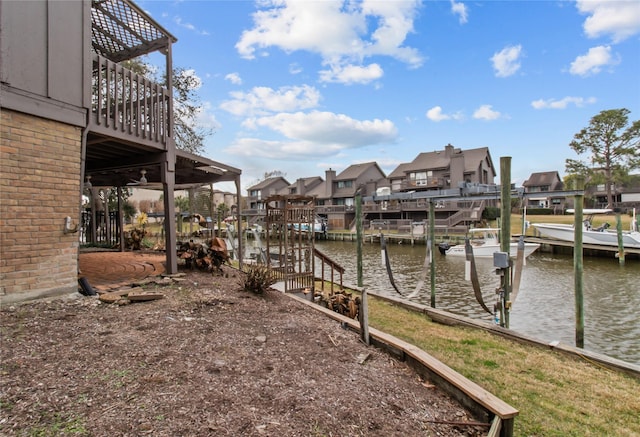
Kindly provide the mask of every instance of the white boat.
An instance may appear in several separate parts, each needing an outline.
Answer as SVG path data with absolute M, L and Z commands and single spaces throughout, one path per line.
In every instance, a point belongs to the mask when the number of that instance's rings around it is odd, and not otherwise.
M 314 220 L 313 227 L 313 232 L 316 234 L 325 234 L 328 230 L 328 226 L 326 220 L 319 216 L 316 216 Z M 305 232 L 309 232 L 311 226 L 306 223 L 299 224 L 294 222 L 293 229 L 297 231 Z
M 500 229 L 496 228 L 476 228 L 469 230 L 469 240 L 473 250 L 474 257 L 479 258 L 488 258 L 493 257 L 494 252 L 500 252 L 501 248 L 499 240 Z M 465 245 L 461 244 L 450 246 L 446 243 L 441 243 L 438 248 L 442 254 L 448 256 L 459 256 L 466 257 Z M 524 243 L 524 256 L 527 257 L 541 246 L 536 243 Z M 510 242 L 510 256 L 514 258 L 517 256 L 518 242 Z
M 583 221 L 582 240 L 583 244 L 587 244 L 618 247 L 618 235 L 616 229 L 610 229 L 610 225 L 606 223 L 598 227 L 592 227 L 592 222 L 594 214 L 604 214 L 614 212 L 609 209 L 586 209 L 582 212 L 589 217 Z M 575 230 L 573 225 L 567 224 L 543 223 L 535 223 L 531 225 L 536 228 L 541 236 L 558 240 L 565 241 L 574 242 Z M 640 248 L 640 232 L 636 231 L 622 231 L 622 240 L 624 248 Z M 568 212 L 573 212 L 573 210 L 568 210 Z

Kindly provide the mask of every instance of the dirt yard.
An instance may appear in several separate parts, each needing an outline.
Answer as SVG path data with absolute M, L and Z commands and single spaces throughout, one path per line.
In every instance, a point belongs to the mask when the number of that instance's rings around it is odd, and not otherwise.
M 411 369 L 379 350 L 363 344 L 356 333 L 341 328 L 339 323 L 307 308 L 275 290 L 259 296 L 242 290 L 241 273 L 226 266 L 223 277 L 194 271 L 165 285 L 147 284 L 144 290 L 157 290 L 166 297 L 159 300 L 124 304 L 100 302 L 96 297 L 81 296 L 2 307 L 1 311 L 0 434 L 8 436 L 143 436 L 475 436 L 485 434 L 488 428 L 463 423 L 476 419 L 428 381 L 421 381 Z

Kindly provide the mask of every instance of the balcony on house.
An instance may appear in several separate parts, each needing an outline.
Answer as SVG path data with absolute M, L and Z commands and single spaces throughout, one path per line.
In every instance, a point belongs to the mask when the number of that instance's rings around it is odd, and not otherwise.
M 401 191 L 411 190 L 434 189 L 441 189 L 445 187 L 445 182 L 444 178 L 434 177 L 424 177 L 426 178 L 415 179 L 411 179 L 403 180 L 400 186 Z
M 167 140 L 171 137 L 173 119 L 170 94 L 166 88 L 98 54 L 94 54 L 93 58 L 92 79 L 92 98 L 89 125 L 90 132 L 99 135 L 163 150 L 167 149 Z

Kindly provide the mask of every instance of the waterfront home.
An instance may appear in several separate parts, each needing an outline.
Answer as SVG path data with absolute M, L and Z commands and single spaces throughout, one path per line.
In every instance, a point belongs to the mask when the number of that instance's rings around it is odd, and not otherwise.
M 177 272 L 176 232 L 174 190 L 223 181 L 235 182 L 239 197 L 241 170 L 177 149 L 174 137 L 172 73 L 172 47 L 176 39 L 130 0 L 80 1 L 33 0 L 28 2 L 4 1 L 0 2 L 0 76 L 2 100 L 0 111 L 0 171 L 3 180 L 0 186 L 0 253 L 0 303 L 78 291 L 79 236 L 97 244 L 103 230 L 112 238 L 105 241 L 124 250 L 122 214 L 105 214 L 102 223 L 93 212 L 88 234 L 80 232 L 82 194 L 94 199 L 115 186 L 119 196 L 128 186 L 157 186 L 163 193 L 166 233 L 166 272 Z M 167 84 L 154 83 L 124 67 L 125 62 L 154 52 L 165 56 Z
M 562 191 L 564 188 L 564 184 L 557 171 L 548 171 L 546 172 L 540 172 L 532 173 L 528 179 L 523 184 L 525 194 L 530 194 L 538 193 L 540 194 L 525 198 L 527 208 L 552 208 L 555 214 L 562 214 L 565 208 L 566 196 L 554 196 L 552 191 Z

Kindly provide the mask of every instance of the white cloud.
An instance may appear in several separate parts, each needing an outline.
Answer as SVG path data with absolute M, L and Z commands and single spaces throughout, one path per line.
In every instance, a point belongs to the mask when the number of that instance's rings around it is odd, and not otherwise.
M 289 66 L 289 73 L 293 75 L 301 73 L 303 70 L 302 66 L 300 64 L 296 63 L 291 63 Z
M 600 72 L 604 66 L 617 64 L 618 60 L 614 59 L 611 54 L 611 46 L 598 46 L 596 47 L 590 48 L 587 54 L 577 57 L 571 64 L 570 69 L 570 73 L 576 75 L 584 76 L 592 74 L 596 74 Z
M 306 85 L 301 86 L 296 86 L 282 87 L 277 90 L 267 87 L 255 87 L 249 92 L 234 92 L 230 93 L 232 100 L 227 100 L 220 105 L 220 108 L 235 115 L 242 116 L 259 115 L 277 112 L 285 112 L 313 108 L 317 106 L 321 97 L 319 91 L 313 87 Z
M 329 70 L 321 70 L 319 73 L 321 82 L 335 82 L 347 84 L 352 84 L 356 83 L 365 84 L 369 83 L 382 77 L 384 73 L 381 67 L 377 64 L 372 64 L 365 66 L 352 65 L 340 66 L 336 66 Z
M 456 120 L 460 120 L 464 117 L 461 112 L 457 112 L 452 114 L 447 114 L 443 113 L 441 106 L 435 106 L 427 111 L 425 115 L 429 120 L 436 122 L 453 119 Z
M 205 36 L 210 34 L 205 30 L 201 30 L 196 28 L 196 26 L 190 23 L 186 22 L 183 21 L 181 17 L 177 16 L 174 19 L 174 21 L 177 25 L 193 32 L 197 34 Z
M 516 46 L 508 46 L 496 53 L 490 58 L 497 77 L 507 77 L 513 75 L 519 70 L 521 66 L 519 61 L 522 54 L 522 48 L 521 44 Z
M 454 14 L 459 16 L 459 20 L 460 24 L 464 24 L 468 22 L 468 12 L 467 8 L 465 4 L 460 2 L 456 2 L 455 0 L 451 0 L 451 10 Z
M 210 102 L 203 102 L 201 107 L 196 116 L 197 121 L 196 124 L 199 128 L 200 127 L 207 129 L 215 130 L 220 129 L 221 125 L 216 118 L 212 110 L 213 108 Z
M 235 141 L 226 151 L 235 155 L 256 156 L 292 160 L 301 158 L 318 157 L 335 155 L 343 150 L 363 147 L 378 144 L 388 144 L 394 142 L 397 137 L 397 129 L 390 120 L 355 120 L 345 115 L 328 112 L 314 111 L 310 113 L 282 113 L 271 116 L 258 118 L 253 121 L 255 126 L 268 129 L 285 137 L 282 141 L 265 140 L 254 138 L 242 138 Z
M 483 120 L 489 121 L 499 119 L 502 115 L 498 112 L 493 110 L 491 105 L 481 105 L 473 114 L 473 118 Z
M 230 73 L 225 76 L 225 80 L 227 80 L 234 84 L 238 85 L 242 84 L 242 80 L 240 76 L 237 72 L 233 72 L 235 73 Z
M 261 9 L 253 14 L 254 28 L 244 31 L 235 47 L 241 56 L 248 59 L 255 58 L 257 50 L 275 47 L 289 53 L 298 50 L 304 50 L 320 55 L 322 64 L 329 67 L 329 71 L 334 73 L 327 76 L 327 70 L 323 72 L 324 77 L 336 81 L 343 79 L 348 81 L 364 83 L 360 80 L 353 81 L 353 75 L 348 74 L 342 75 L 335 73 L 344 71 L 351 71 L 365 59 L 374 56 L 389 56 L 405 63 L 413 68 L 418 67 L 424 62 L 423 57 L 416 48 L 403 46 L 408 34 L 413 32 L 413 22 L 421 3 L 417 0 L 384 2 L 373 0 L 365 0 L 359 3 L 343 1 L 323 1 L 305 2 L 286 0 L 265 0 L 258 3 Z M 381 75 L 381 69 L 376 63 L 368 66 L 362 66 L 362 72 Z M 380 72 L 372 71 L 372 65 L 376 65 Z
M 588 37 L 595 38 L 607 34 L 611 34 L 613 42 L 616 43 L 626 39 L 640 32 L 640 4 L 637 0 L 625 1 L 595 0 L 577 0 L 576 6 L 580 12 L 589 16 L 585 21 L 583 25 L 584 30 Z
M 383 143 L 388 143 L 394 141 L 397 135 L 397 129 L 391 121 L 378 119 L 361 121 L 342 114 L 337 114 L 330 112 L 314 111 L 310 113 L 297 112 L 293 113 L 282 113 L 267 117 L 263 117 L 257 120 L 257 125 L 276 131 L 289 138 L 295 138 L 325 144 L 341 144 L 340 148 L 351 148 Z
M 593 104 L 596 102 L 596 98 L 592 97 L 587 98 L 567 96 L 559 100 L 551 99 L 546 100 L 542 99 L 536 100 L 531 103 L 532 107 L 535 109 L 566 109 L 571 103 L 577 107 L 583 107 L 589 104 Z

